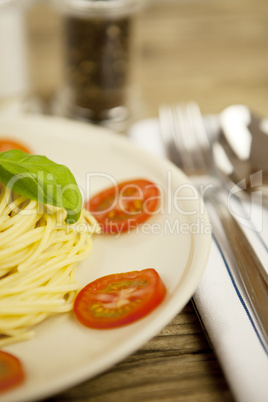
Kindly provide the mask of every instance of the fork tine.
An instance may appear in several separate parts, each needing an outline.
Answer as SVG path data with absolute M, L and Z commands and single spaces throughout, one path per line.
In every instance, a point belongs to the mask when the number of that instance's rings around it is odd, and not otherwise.
M 210 164 L 210 158 L 209 154 L 211 150 L 209 141 L 207 133 L 205 129 L 203 118 L 201 114 L 199 106 L 196 103 L 192 102 L 188 105 L 190 116 L 193 125 L 193 129 L 195 133 L 198 145 L 202 152 L 203 161 L 204 165 L 209 166 Z
M 182 165 L 183 170 L 188 171 L 193 171 L 195 166 L 190 150 L 191 146 L 191 136 L 189 136 L 190 127 L 189 125 L 189 121 L 187 118 L 187 113 L 185 113 L 185 109 L 184 105 L 180 105 L 173 109 L 173 115 L 175 127 L 174 136 L 174 140 L 177 150 L 181 157 Z
M 161 105 L 159 109 L 159 120 L 160 128 L 162 135 L 161 137 L 164 143 L 164 147 L 166 154 L 166 155 L 171 161 L 179 166 L 181 166 L 180 156 L 178 155 L 176 147 L 174 145 L 174 131 L 175 133 L 174 120 L 171 108 L 165 105 Z
M 188 104 L 181 104 L 176 107 L 177 118 L 176 120 L 178 124 L 176 133 L 178 150 L 181 149 L 181 152 L 184 156 L 184 164 L 183 168 L 187 173 L 192 174 L 196 173 L 198 170 L 199 174 L 207 170 L 207 164 L 202 151 L 200 149 L 199 141 L 197 137 L 197 131 L 193 117 L 193 112 L 196 113 L 195 103 L 190 103 Z M 199 120 L 197 124 L 202 124 Z M 201 113 L 200 115 L 201 119 L 202 119 Z
M 174 107 L 164 105 L 159 108 L 159 115 L 160 129 L 162 133 L 162 137 L 167 156 L 171 160 L 186 172 L 186 173 L 191 174 L 203 172 L 208 169 L 208 162 L 207 155 L 209 151 L 209 144 L 205 129 L 203 125 L 203 119 L 197 104 L 193 102 L 186 104 L 180 104 Z

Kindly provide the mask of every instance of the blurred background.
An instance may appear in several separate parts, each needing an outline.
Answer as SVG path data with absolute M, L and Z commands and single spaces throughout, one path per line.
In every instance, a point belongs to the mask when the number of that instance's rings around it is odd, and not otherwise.
M 198 102 L 203 113 L 217 113 L 230 104 L 243 103 L 264 115 L 268 115 L 268 0 L 151 0 L 135 15 L 132 39 L 130 96 L 131 110 L 131 123 L 145 117 L 157 116 L 160 103 L 175 103 L 192 100 Z M 29 108 L 44 113 L 52 113 L 51 105 L 63 84 L 62 17 L 50 1 L 42 0 L 30 1 L 20 0 L 25 3 L 24 14 L 27 37 L 27 57 L 29 72 L 28 100 L 38 100 L 38 103 L 31 103 Z
M 242 103 L 264 116 L 268 116 L 268 0 L 143 0 L 143 7 L 134 15 L 131 39 L 129 101 L 130 115 L 125 125 L 118 131 L 125 132 L 136 121 L 157 116 L 159 107 L 163 103 L 173 104 L 183 102 L 194 101 L 198 103 L 203 114 L 217 114 L 229 105 Z M 59 95 L 64 85 L 63 17 L 54 3 L 60 4 L 63 0 L 0 0 L 0 114 L 16 116 L 23 112 L 50 115 L 65 115 L 58 107 Z M 173 367 L 173 380 L 175 387 L 171 387 L 169 378 L 164 389 L 184 391 L 186 396 L 193 393 L 193 380 L 204 400 L 233 401 L 217 362 L 206 342 L 192 307 L 188 304 L 173 326 L 181 337 L 175 345 L 169 346 L 163 360 L 163 372 L 167 372 L 165 362 L 177 347 L 174 359 L 170 361 L 169 367 Z M 151 376 L 144 377 L 139 365 L 131 357 L 108 372 L 89 382 L 92 398 L 98 397 L 101 389 L 105 399 L 114 385 L 126 380 L 127 371 L 122 370 L 133 361 L 133 373 L 142 380 L 132 383 L 131 391 L 143 392 L 144 381 Z M 157 353 L 163 338 L 159 338 L 144 346 L 143 350 Z M 88 391 L 87 385 L 81 385 L 81 395 Z M 192 353 L 194 357 L 190 362 L 184 356 Z M 157 382 L 160 368 L 155 366 Z M 169 328 L 163 330 L 163 337 L 170 332 Z M 143 363 L 142 351 L 137 360 Z M 183 381 L 177 381 L 177 372 Z M 152 362 L 150 354 L 147 361 Z

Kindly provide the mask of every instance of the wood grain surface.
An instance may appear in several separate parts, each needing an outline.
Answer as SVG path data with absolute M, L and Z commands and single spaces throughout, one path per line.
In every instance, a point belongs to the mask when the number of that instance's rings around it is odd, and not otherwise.
M 229 104 L 240 103 L 246 104 L 256 111 L 268 116 L 268 0 L 204 0 L 172 1 L 164 0 L 150 3 L 136 18 L 134 30 L 132 64 L 131 98 L 132 110 L 132 122 L 144 118 L 157 116 L 160 103 L 177 103 L 192 100 L 198 102 L 203 113 L 218 113 Z M 191 302 L 186 306 L 163 331 L 135 353 L 106 372 L 63 393 L 47 400 L 51 402 L 71 401 L 122 402 L 146 401 L 219 402 L 233 401 L 232 396 L 213 350 L 207 339 Z M 31 61 L 31 75 L 32 93 L 39 96 L 44 102 L 48 111 L 51 100 L 62 84 L 61 41 L 59 33 L 61 24 L 59 16 L 44 2 L 40 2 L 29 10 L 28 16 L 29 42 L 29 53 Z

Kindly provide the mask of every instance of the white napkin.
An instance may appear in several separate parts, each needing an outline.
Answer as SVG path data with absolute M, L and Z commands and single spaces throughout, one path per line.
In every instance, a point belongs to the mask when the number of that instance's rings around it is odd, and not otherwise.
M 193 298 L 209 337 L 213 345 L 235 399 L 240 402 L 268 402 L 268 348 L 264 341 L 253 311 L 241 284 L 239 276 L 232 266 L 232 258 L 228 252 L 228 245 L 223 237 L 220 244 L 213 238 L 210 256 L 206 269 Z M 268 242 L 268 210 L 260 205 L 238 202 L 234 205 L 243 229 L 264 266 L 268 270 L 267 246 Z M 165 155 L 160 135 L 160 131 L 157 119 L 149 119 L 138 122 L 131 127 L 128 134 L 130 139 L 150 152 L 164 157 Z M 209 135 L 213 136 L 213 118 L 207 118 L 205 122 L 210 129 Z

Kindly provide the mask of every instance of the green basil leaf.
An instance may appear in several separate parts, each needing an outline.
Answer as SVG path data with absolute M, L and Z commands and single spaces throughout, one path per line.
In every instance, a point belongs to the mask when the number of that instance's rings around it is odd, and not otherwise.
M 36 155 L 30 155 L 19 150 L 10 150 L 5 152 L 0 153 L 0 181 L 14 192 L 43 204 L 47 204 L 65 208 L 67 212 L 66 223 L 74 223 L 79 219 L 82 207 L 82 197 L 74 177 L 70 171 L 66 166 L 57 164 L 44 156 Z

